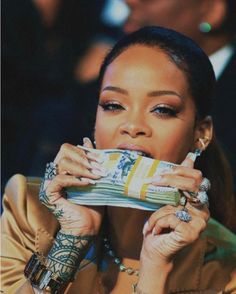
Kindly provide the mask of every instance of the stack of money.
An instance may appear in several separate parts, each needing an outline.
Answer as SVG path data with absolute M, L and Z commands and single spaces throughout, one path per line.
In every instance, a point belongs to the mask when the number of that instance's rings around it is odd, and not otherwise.
M 165 187 L 151 185 L 149 179 L 160 174 L 162 172 L 173 168 L 174 164 L 169 162 L 157 160 L 143 156 L 140 152 L 134 151 L 113 149 L 99 150 L 86 148 L 82 146 L 77 146 L 87 152 L 95 152 L 102 166 L 106 173 L 103 177 L 95 181 L 94 185 L 90 185 L 83 187 L 72 187 L 67 190 L 68 198 L 71 202 L 84 205 L 131 207 L 146 210 L 155 210 L 166 204 L 174 205 L 178 205 L 180 200 L 180 194 L 177 188 Z

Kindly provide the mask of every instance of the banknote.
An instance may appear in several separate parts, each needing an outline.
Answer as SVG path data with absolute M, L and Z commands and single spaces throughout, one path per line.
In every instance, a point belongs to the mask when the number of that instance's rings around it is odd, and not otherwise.
M 71 202 L 84 205 L 101 205 L 126 207 L 130 207 L 148 210 L 155 210 L 166 204 L 174 205 L 178 205 L 180 200 L 180 194 L 177 188 L 169 187 L 164 187 L 151 185 L 148 179 L 158 175 L 164 171 L 172 169 L 175 164 L 165 161 L 158 160 L 147 157 L 138 151 L 134 151 L 115 149 L 110 149 L 100 150 L 87 148 L 82 146 L 77 146 L 87 152 L 91 152 L 95 154 L 105 172 L 104 176 L 94 182 L 96 183 L 83 187 L 71 187 L 67 190 L 68 198 Z

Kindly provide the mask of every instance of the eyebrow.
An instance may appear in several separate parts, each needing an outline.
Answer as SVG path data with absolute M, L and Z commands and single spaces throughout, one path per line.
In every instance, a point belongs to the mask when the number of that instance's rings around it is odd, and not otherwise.
M 157 91 L 152 91 L 147 94 L 148 97 L 156 97 L 166 95 L 173 95 L 177 96 L 182 99 L 184 98 L 181 95 L 174 91 L 168 90 L 155 90 Z M 118 93 L 127 95 L 129 94 L 127 90 L 121 88 L 116 86 L 107 86 L 101 90 L 103 91 L 101 92 L 106 91 L 113 91 Z
M 112 91 L 127 95 L 128 95 L 128 91 L 119 87 L 115 86 L 107 86 L 101 90 L 103 91 L 101 92 L 106 91 Z

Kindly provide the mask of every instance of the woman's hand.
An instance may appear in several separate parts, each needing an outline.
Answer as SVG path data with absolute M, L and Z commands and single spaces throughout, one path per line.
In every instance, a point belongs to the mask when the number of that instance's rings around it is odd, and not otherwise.
M 206 205 L 202 205 L 194 206 L 188 203 L 187 203 L 186 207 L 192 219 L 188 222 L 181 221 L 175 214 L 177 210 L 183 209 L 182 205 L 178 207 L 169 206 L 165 206 L 153 213 L 145 225 L 144 230 L 143 254 L 148 255 L 150 259 L 164 262 L 168 262 L 179 250 L 198 239 L 201 232 L 205 229 L 209 216 L 209 211 Z M 195 193 L 199 192 L 199 188 L 203 179 L 202 174 L 200 171 L 193 168 L 194 164 L 193 160 L 187 156 L 187 157 L 180 166 L 176 166 L 171 172 L 166 172 L 156 179 L 154 178 L 152 182 L 153 185 L 170 186 L 175 187 L 181 190 Z
M 145 225 L 143 231 L 144 236 L 140 259 L 141 264 L 139 281 L 138 286 L 139 290 L 148 289 L 150 293 L 157 293 L 155 289 L 160 289 L 159 293 L 164 293 L 165 286 L 167 277 L 172 268 L 173 263 L 172 262 L 174 257 L 181 249 L 190 244 L 199 238 L 201 232 L 205 229 L 209 216 L 209 211 L 207 205 L 192 205 L 188 202 L 186 207 L 191 218 L 189 222 L 182 221 L 175 215 L 176 211 L 183 209 L 183 206 L 174 207 L 169 205 L 165 206 L 153 213 Z M 181 165 L 176 167 L 169 173 L 166 172 L 159 177 L 153 179 L 152 184 L 160 186 L 171 186 L 183 190 L 196 193 L 199 191 L 199 187 L 203 179 L 201 172 L 193 168 L 194 162 L 188 156 Z M 159 279 L 154 279 L 158 275 Z
M 77 186 L 79 187 L 94 184 L 94 180 L 99 179 L 104 173 L 94 153 L 86 152 L 80 148 L 69 144 L 63 144 L 54 161 L 57 166 L 57 175 L 51 180 L 46 179 L 42 184 L 40 194 L 40 200 L 56 217 L 60 223 L 61 229 L 64 233 L 75 235 L 96 235 L 98 232 L 101 224 L 103 209 L 100 207 L 90 207 L 77 205 L 72 203 L 65 199 L 66 194 L 64 191 L 65 188 L 73 186 Z M 91 142 L 88 138 L 84 138 L 84 146 L 90 148 L 94 148 Z

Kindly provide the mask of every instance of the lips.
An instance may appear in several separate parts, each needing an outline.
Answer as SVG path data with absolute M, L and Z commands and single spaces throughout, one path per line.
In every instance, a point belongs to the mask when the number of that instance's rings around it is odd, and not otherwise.
M 140 153 L 140 155 L 147 157 L 152 158 L 152 156 L 148 149 L 145 147 L 140 145 L 136 145 L 131 143 L 122 143 L 117 146 L 118 149 L 125 150 L 136 151 Z

